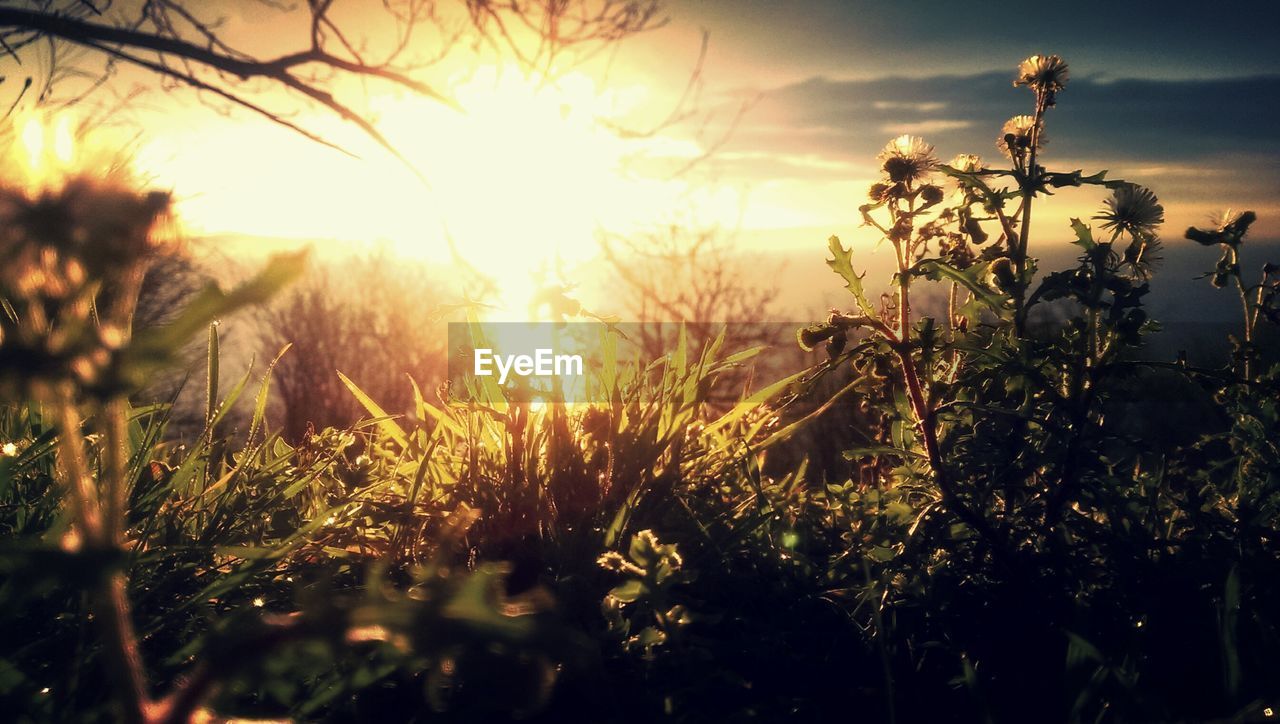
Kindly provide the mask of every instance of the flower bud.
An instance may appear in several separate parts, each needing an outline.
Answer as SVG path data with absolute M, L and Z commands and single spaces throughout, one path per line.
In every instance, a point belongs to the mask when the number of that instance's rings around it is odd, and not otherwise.
M 1000 257 L 992 261 L 988 269 L 988 284 L 994 288 L 1006 291 L 1014 287 L 1016 283 L 1016 277 L 1011 260 L 1007 257 Z

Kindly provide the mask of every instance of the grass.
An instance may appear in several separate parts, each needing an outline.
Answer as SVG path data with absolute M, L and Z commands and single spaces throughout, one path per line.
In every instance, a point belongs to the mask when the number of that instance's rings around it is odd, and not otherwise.
M 723 335 L 698 349 L 682 334 L 668 355 L 634 367 L 616 362 L 607 331 L 593 381 L 602 403 L 531 405 L 492 383 L 430 398 L 414 383 L 412 415 L 391 415 L 347 378 L 341 380 L 368 417 L 347 429 L 320 429 L 287 443 L 266 419 L 275 363 L 220 389 L 217 318 L 265 299 L 299 273 L 301 259 L 280 258 L 236 290 L 205 289 L 165 327 L 129 335 L 130 303 L 101 293 L 136 281 L 147 262 L 158 199 L 83 179 L 40 196 L 5 190 L 0 332 L 0 572 L 0 700 L 17 721 L 185 722 L 232 716 L 305 720 L 776 721 L 852 718 L 880 721 L 1257 721 L 1279 704 L 1277 536 L 1280 531 L 1280 367 L 1252 342 L 1277 315 L 1273 267 L 1254 282 L 1234 264 L 1252 218 L 1237 216 L 1187 237 L 1223 252 L 1214 279 L 1239 294 L 1245 328 L 1229 364 L 1213 370 L 1143 358 L 1143 339 L 1156 328 L 1143 309 L 1160 206 L 1132 184 L 1039 166 L 1036 137 L 1065 75 L 1027 73 L 1036 104 L 1027 138 L 1006 137 L 1008 168 L 936 160 L 922 141 L 896 139 L 880 158 L 885 172 L 860 212 L 895 252 L 894 296 L 873 305 L 851 253 L 833 237 L 828 264 L 851 294 L 850 308 L 797 332 L 802 347 L 825 347 L 828 359 L 727 407 L 713 394 L 717 379 L 734 376 L 758 350 L 726 350 Z M 1075 269 L 1039 276 L 1027 242 L 1033 199 L 1061 185 L 1091 185 L 1112 194 L 1093 226 L 1072 219 L 1079 256 Z M 168 404 L 133 405 L 129 393 L 194 337 L 208 333 L 205 431 L 182 445 L 167 434 Z M 928 284 L 950 300 L 945 315 L 924 316 L 910 302 Z M 240 430 L 228 414 L 238 403 L 254 410 Z M 1060 324 L 1029 325 L 1038 307 Z

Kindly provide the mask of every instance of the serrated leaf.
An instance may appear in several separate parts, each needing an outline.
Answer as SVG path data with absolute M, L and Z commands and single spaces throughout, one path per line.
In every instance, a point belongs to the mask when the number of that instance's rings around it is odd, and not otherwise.
M 958 283 L 969 291 L 975 299 L 998 313 L 1002 312 L 1006 309 L 1007 301 L 1004 296 L 988 288 L 981 280 L 985 275 L 988 264 L 977 264 L 961 270 L 939 259 L 934 258 L 921 260 L 912 268 L 912 272 L 933 280 L 947 279 Z
M 853 294 L 860 310 L 869 317 L 874 317 L 878 316 L 865 295 L 862 280 L 865 275 L 858 275 L 852 265 L 852 250 L 844 248 L 838 236 L 832 235 L 829 239 L 829 250 L 834 258 L 826 260 L 828 266 L 845 280 L 847 289 Z
M 1097 245 L 1093 238 L 1091 227 L 1087 226 L 1078 218 L 1071 218 L 1071 227 L 1076 236 L 1076 241 L 1071 243 L 1078 245 L 1087 251 L 1093 250 Z

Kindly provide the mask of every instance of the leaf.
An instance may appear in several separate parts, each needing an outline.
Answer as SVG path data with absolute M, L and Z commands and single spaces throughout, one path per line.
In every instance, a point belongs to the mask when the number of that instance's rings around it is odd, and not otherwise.
M 719 366 L 726 367 L 738 364 L 755 357 L 766 348 L 762 345 L 747 348 L 729 355 L 719 362 Z
M 853 294 L 860 310 L 869 317 L 874 317 L 878 316 L 865 295 L 862 280 L 865 275 L 858 275 L 852 265 L 852 250 L 844 248 L 838 236 L 832 235 L 829 239 L 829 250 L 834 258 L 826 260 L 827 265 L 845 280 L 847 289 Z
M 1083 223 L 1079 218 L 1071 218 L 1071 227 L 1076 236 L 1076 241 L 1071 243 L 1078 245 L 1087 251 L 1093 250 L 1097 245 L 1093 238 L 1091 228 Z
M 483 393 L 477 401 L 495 408 L 500 414 L 505 414 L 507 407 L 506 396 L 498 382 L 496 377 L 491 375 L 484 375 L 467 379 L 474 381 L 479 387 L 478 391 Z M 466 309 L 467 326 L 471 339 L 471 344 L 473 349 L 493 347 L 486 339 L 484 327 L 474 309 Z
M 228 292 L 213 284 L 205 287 L 169 324 L 141 332 L 129 347 L 126 362 L 140 383 L 155 367 L 168 361 L 197 333 L 220 318 L 244 307 L 264 302 L 302 273 L 308 252 L 304 251 L 274 256 L 257 275 Z
M 14 458 L 9 456 L 0 455 L 0 497 L 7 497 L 12 486 L 14 478 L 13 467 L 14 469 Z
M 988 264 L 976 264 L 963 270 L 957 268 L 939 259 L 923 259 L 912 267 L 911 273 L 924 276 L 929 279 L 938 280 L 945 278 L 958 283 L 969 291 L 975 298 L 997 313 L 1003 312 L 1007 306 L 1007 301 L 1004 296 L 989 289 L 982 281 Z
M 463 583 L 444 607 L 443 612 L 447 618 L 464 625 L 476 633 L 489 637 L 511 640 L 520 640 L 528 637 L 533 631 L 532 616 L 519 614 L 511 615 L 503 611 L 503 591 L 506 572 L 505 566 L 489 564 L 478 568 L 464 579 Z
M 844 451 L 841 455 L 847 460 L 856 460 L 867 457 L 888 455 L 902 457 L 912 457 L 926 459 L 924 455 L 914 451 L 897 448 L 889 445 L 868 445 L 851 448 Z
M 213 421 L 217 411 L 218 399 L 219 365 L 220 357 L 218 328 L 216 323 L 209 323 L 208 329 L 207 374 L 206 405 L 206 413 L 205 420 L 211 436 L 213 435 Z
M 643 595 L 649 591 L 643 582 L 639 580 L 630 580 L 613 588 L 608 594 L 622 603 L 633 603 Z
M 291 348 L 292 344 L 287 342 L 268 366 L 264 374 L 255 402 L 254 410 L 246 440 L 246 444 L 252 443 L 258 430 L 262 427 L 265 419 L 271 381 L 274 369 L 282 358 Z
M 207 427 L 205 435 L 213 439 L 211 432 L 230 411 L 238 400 L 252 374 L 252 369 L 255 361 L 251 360 L 245 373 L 236 384 L 232 386 L 225 396 L 218 404 L 211 422 Z
M 757 449 L 761 450 L 766 449 L 777 443 L 787 440 L 798 430 L 804 427 L 811 421 L 822 415 L 834 405 L 846 394 L 854 390 L 867 380 L 866 375 L 855 378 L 825 401 L 821 406 L 797 420 L 779 429 L 757 445 Z
M 707 426 L 711 432 L 722 432 L 745 417 L 748 413 L 758 410 L 761 405 L 771 400 L 776 396 L 789 388 L 808 374 L 808 370 L 801 370 L 770 384 L 735 404 L 729 411 Z
M 429 418 L 455 435 L 464 436 L 466 432 L 461 425 L 450 416 L 446 414 L 440 409 L 426 401 L 417 382 L 409 376 L 414 395 L 415 406 L 420 419 L 425 421 Z
M 405 432 L 383 408 L 340 371 L 338 375 L 343 383 L 369 413 L 378 419 L 378 427 L 385 434 L 404 449 L 409 449 L 409 441 Z
M 645 647 L 655 646 L 665 642 L 667 637 L 665 633 L 653 626 L 648 626 L 640 631 L 636 638 L 637 643 Z
M 879 562 L 886 562 L 891 560 L 895 557 L 895 552 L 892 548 L 884 546 L 873 546 L 868 552 L 868 556 L 873 560 Z
M 1095 645 L 1081 636 L 1071 631 L 1067 631 L 1068 643 L 1066 658 L 1068 669 L 1086 662 L 1105 663 L 1105 657 Z

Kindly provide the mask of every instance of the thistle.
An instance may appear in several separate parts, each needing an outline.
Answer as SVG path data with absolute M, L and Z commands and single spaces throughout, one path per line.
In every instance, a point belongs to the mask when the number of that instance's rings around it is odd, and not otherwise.
M 1056 101 L 1056 94 L 1062 90 L 1069 78 L 1068 64 L 1056 55 L 1032 55 L 1019 64 L 1018 75 L 1014 82 L 1014 86 L 1028 86 L 1036 93 L 1038 98 L 1043 98 L 1045 107 L 1052 107 Z
M 938 163 L 933 154 L 934 147 L 919 137 L 904 134 L 890 141 L 879 154 L 878 159 L 881 163 L 883 172 L 890 181 L 896 183 L 912 183 L 923 179 L 931 173 Z
M 1115 189 L 1111 197 L 1103 201 L 1106 209 L 1092 218 L 1102 221 L 1101 227 L 1110 230 L 1117 236 L 1126 233 L 1135 238 L 1153 238 L 1157 227 L 1164 222 L 1164 210 L 1156 196 L 1150 189 L 1134 184 L 1128 184 Z
M 1037 124 L 1036 117 L 1029 115 L 1019 115 L 1011 118 L 1003 125 L 1001 135 L 996 142 L 997 148 L 1010 158 L 1020 158 L 1030 151 L 1033 145 L 1038 149 L 1047 144 L 1047 138 L 1042 129 L 1037 135 L 1033 133 Z

